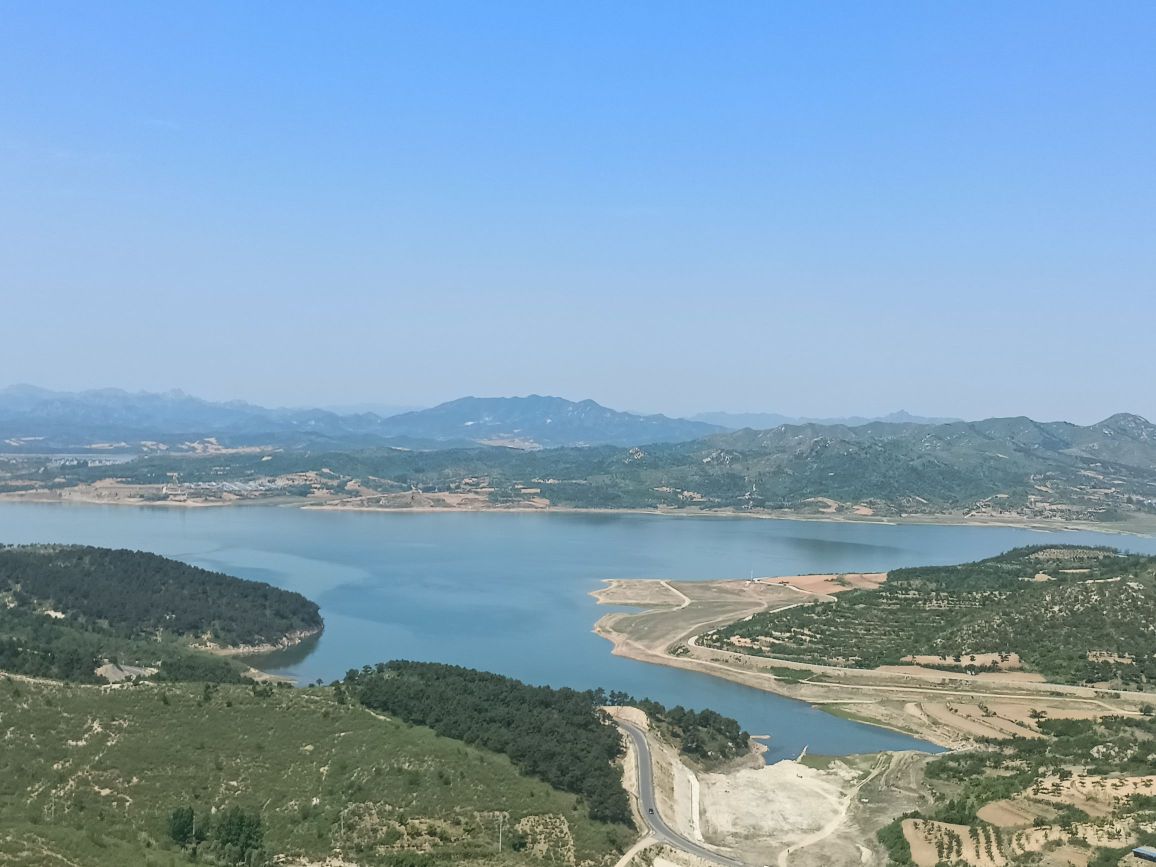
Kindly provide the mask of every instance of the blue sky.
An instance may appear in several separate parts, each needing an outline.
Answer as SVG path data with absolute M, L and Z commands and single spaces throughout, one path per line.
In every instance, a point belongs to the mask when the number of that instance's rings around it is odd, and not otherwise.
M 884 3 L 86 3 L 10 3 L 0 23 L 0 381 L 77 388 L 113 385 L 282 404 L 430 403 L 466 394 L 554 393 L 642 411 L 764 410 L 819 416 L 908 410 L 969 417 L 1018 414 L 1089 422 L 1121 409 L 1156 417 L 1156 50 L 1156 3 Z

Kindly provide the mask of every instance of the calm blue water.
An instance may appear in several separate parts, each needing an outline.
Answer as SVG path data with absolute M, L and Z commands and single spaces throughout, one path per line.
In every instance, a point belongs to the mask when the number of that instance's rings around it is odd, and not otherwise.
M 696 708 L 709 707 L 737 718 L 753 734 L 772 734 L 770 761 L 798 753 L 805 745 L 815 754 L 840 754 L 927 746 L 902 735 L 836 718 L 803 704 L 711 677 L 611 656 L 609 644 L 590 631 L 604 611 L 588 594 L 606 578 L 648 577 L 693 580 L 831 571 L 876 571 L 905 565 L 946 564 L 981 558 L 1018 545 L 1055 541 L 1110 544 L 1156 554 L 1156 538 L 985 527 L 906 526 L 596 514 L 431 514 L 322 512 L 273 507 L 178 509 L 0 503 L 0 542 L 67 542 L 142 549 L 303 593 L 320 604 L 327 628 L 318 642 L 277 656 L 267 667 L 306 680 L 339 678 L 350 668 L 395 658 L 444 661 L 494 671 L 536 683 L 583 688 L 601 686 Z

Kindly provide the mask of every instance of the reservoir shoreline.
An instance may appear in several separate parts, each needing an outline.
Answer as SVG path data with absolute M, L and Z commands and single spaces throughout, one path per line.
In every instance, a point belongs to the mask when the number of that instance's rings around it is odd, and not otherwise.
M 947 513 L 908 514 L 895 516 L 858 515 L 850 512 L 837 514 L 805 513 L 782 510 L 745 511 L 727 508 L 710 510 L 690 507 L 678 509 L 654 508 L 618 508 L 554 506 L 423 506 L 409 507 L 348 504 L 342 500 L 323 502 L 303 497 L 269 497 L 265 498 L 152 500 L 141 497 L 120 498 L 87 492 L 71 493 L 76 489 L 65 489 L 58 491 L 0 492 L 0 503 L 93 506 L 125 506 L 150 509 L 211 509 L 273 507 L 306 511 L 399 514 L 488 514 L 635 515 L 686 518 L 740 519 L 880 526 L 943 526 L 1008 528 L 1050 532 L 1084 532 L 1156 538 L 1156 517 L 1138 516 L 1126 521 L 1100 522 L 1026 517 L 966 515 Z
M 817 685 L 801 696 L 785 696 L 720 676 L 718 671 L 678 668 L 613 654 L 592 626 L 605 613 L 589 595 L 606 578 L 651 577 L 681 583 L 761 575 L 801 575 L 967 562 L 1041 540 L 1113 544 L 1104 533 L 1052 533 L 986 526 L 969 527 L 796 520 L 730 521 L 719 515 L 678 515 L 683 521 L 661 521 L 656 515 L 550 510 L 545 520 L 522 513 L 451 513 L 385 512 L 298 508 L 176 509 L 35 508 L 39 503 L 0 501 L 0 541 L 90 544 L 150 551 L 199 566 L 299 592 L 318 603 L 326 626 L 321 635 L 247 664 L 302 683 L 340 679 L 348 669 L 391 659 L 421 659 L 503 673 L 528 683 L 582 689 L 601 687 L 684 707 L 711 708 L 739 720 L 748 731 L 773 735 L 767 761 L 796 756 L 807 746 L 809 754 L 842 755 L 929 748 L 931 742 L 893 734 L 906 729 L 849 721 L 818 709 L 831 690 Z M 1156 539 L 1136 537 L 1129 545 L 1156 553 Z

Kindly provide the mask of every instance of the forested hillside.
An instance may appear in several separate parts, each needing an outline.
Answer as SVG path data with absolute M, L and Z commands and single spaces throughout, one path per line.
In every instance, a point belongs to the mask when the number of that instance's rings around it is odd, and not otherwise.
M 363 705 L 430 728 L 440 734 L 508 755 L 517 768 L 560 789 L 581 795 L 592 819 L 632 825 L 630 806 L 622 785 L 621 770 L 614 764 L 622 750 L 620 733 L 597 708 L 594 692 L 533 686 L 499 675 L 444 664 L 396 661 L 348 673 L 345 682 Z
M 1147 689 L 1156 681 L 1156 640 L 1152 628 L 1152 612 L 1156 610 L 1156 557 L 1124 554 L 1109 548 L 1041 546 L 1017 549 L 987 560 L 957 566 L 898 569 L 878 590 L 853 590 L 839 595 L 834 602 L 811 604 L 759 615 L 703 635 L 703 644 L 730 650 L 804 662 L 866 668 L 898 664 L 920 655 L 922 665 L 960 671 L 1003 670 L 1021 665 L 1059 683 L 1105 682 L 1128 688 Z
M 236 663 L 194 651 L 192 645 L 210 641 L 221 646 L 278 643 L 322 628 L 317 605 L 299 594 L 213 572 L 149 553 L 82 546 L 0 546 L 0 669 L 35 676 L 94 682 L 96 668 L 106 661 L 157 670 L 160 679 L 226 681 L 239 681 L 241 669 Z
M 211 571 L 146 552 L 79 546 L 36 545 L 0 547 L 0 591 L 18 606 L 40 606 L 56 610 L 81 623 L 100 623 L 127 637 L 150 637 L 165 633 L 206 638 L 222 645 L 248 645 L 277 642 L 294 631 L 319 629 L 321 622 L 317 604 L 297 593 Z
M 698 712 L 680 707 L 669 709 L 650 699 L 639 700 L 619 691 L 558 689 L 530 685 L 505 676 L 445 664 L 404 661 L 393 661 L 348 672 L 343 684 L 363 705 L 433 729 L 438 733 L 508 755 L 518 768 L 564 791 L 581 795 L 592 819 L 631 824 L 630 812 L 616 760 L 622 751 L 621 735 L 600 707 L 607 705 L 634 705 L 644 710 L 658 729 L 687 755 L 709 764 L 731 759 L 749 750 L 749 736 L 735 720 L 708 709 Z
M 542 867 L 549 864 L 609 867 L 635 836 L 625 826 L 590 820 L 578 797 L 518 771 L 505 756 L 436 735 L 426 728 L 374 715 L 331 688 L 290 689 L 259 685 L 143 684 L 110 691 L 65 684 L 25 683 L 0 677 L 0 719 L 8 735 L 0 743 L 0 864 L 101 867 L 182 867 L 188 865 L 356 864 L 360 867 Z

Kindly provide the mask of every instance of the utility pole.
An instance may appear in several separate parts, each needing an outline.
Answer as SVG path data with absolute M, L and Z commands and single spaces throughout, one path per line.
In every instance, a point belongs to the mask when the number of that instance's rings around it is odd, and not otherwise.
M 502 827 L 503 815 L 499 812 L 498 821 L 498 852 L 501 853 L 502 843 Z

